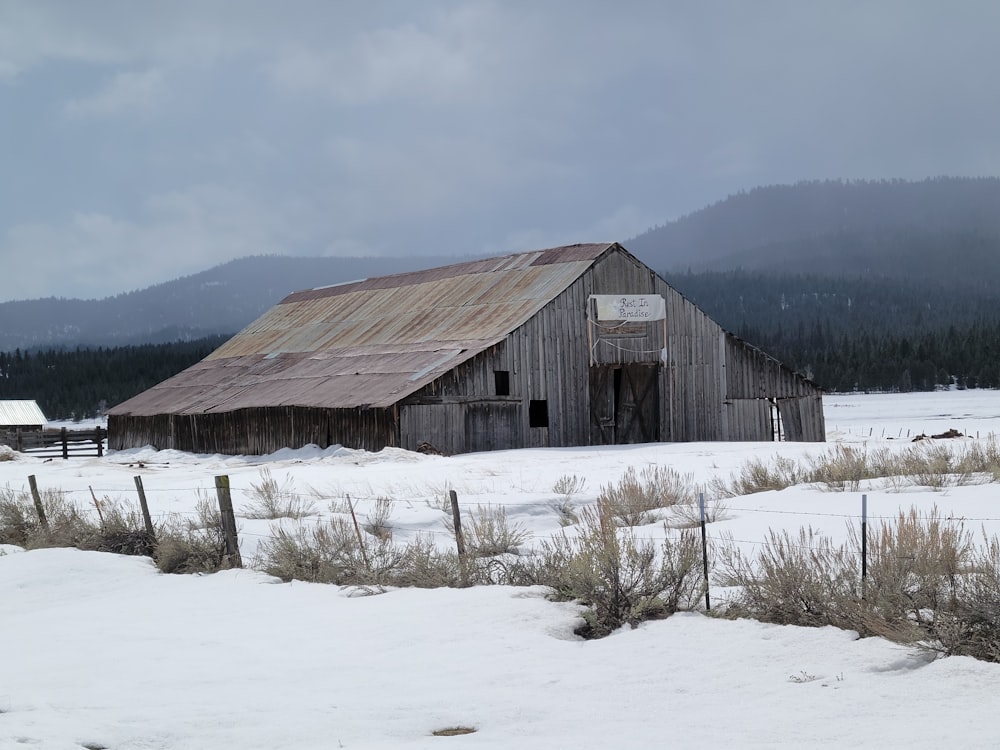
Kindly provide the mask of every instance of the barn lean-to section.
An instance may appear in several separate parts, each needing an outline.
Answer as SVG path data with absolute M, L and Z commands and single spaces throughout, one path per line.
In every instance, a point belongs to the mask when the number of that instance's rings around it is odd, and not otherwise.
M 825 431 L 819 388 L 729 333 L 618 244 L 573 246 L 513 255 L 292 294 L 199 364 L 109 411 L 109 441 L 114 449 L 151 445 L 203 452 L 262 454 L 284 447 L 337 444 L 374 450 L 393 445 L 413 450 L 425 442 L 447 453 L 513 448 L 694 440 L 824 440 Z M 608 319 L 608 303 L 622 300 L 656 309 L 656 318 Z

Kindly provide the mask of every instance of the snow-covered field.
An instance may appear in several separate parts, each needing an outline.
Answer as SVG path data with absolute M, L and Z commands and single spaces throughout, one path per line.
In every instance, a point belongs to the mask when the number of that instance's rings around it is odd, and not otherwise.
M 374 597 L 317 584 L 281 584 L 252 569 L 201 576 L 160 576 L 148 559 L 65 550 L 9 551 L 0 558 L 0 748 L 438 748 L 607 748 L 1000 747 L 1000 667 L 959 656 L 933 661 L 880 639 L 858 640 L 849 632 L 716 620 L 700 614 L 679 615 L 596 641 L 581 641 L 572 634 L 580 619 L 575 605 L 549 602 L 541 589 L 394 590 Z M 28 476 L 84 505 L 92 495 L 135 502 L 134 476 L 141 475 L 153 514 L 191 513 L 199 497 L 214 498 L 214 476 L 229 475 L 238 517 L 263 469 L 326 515 L 329 501 L 350 497 L 363 517 L 378 496 L 393 499 L 391 525 L 401 541 L 423 532 L 448 545 L 440 502 L 450 488 L 457 492 L 464 513 L 489 504 L 504 504 L 509 519 L 528 528 L 535 540 L 560 532 L 553 486 L 561 477 L 576 476 L 587 483 L 570 500 L 585 505 L 631 466 L 669 465 L 701 482 L 728 476 L 750 458 L 816 456 L 832 445 L 700 443 L 515 451 L 436 458 L 399 451 L 299 450 L 263 457 L 202 456 L 145 450 L 112 453 L 103 459 L 0 461 L 0 486 L 26 490 Z M 955 429 L 983 440 L 1000 430 L 1000 391 L 952 391 L 931 394 L 832 396 L 825 398 L 829 441 L 907 449 L 909 436 Z M 803 486 L 728 500 L 728 518 L 708 527 L 713 540 L 727 533 L 751 549 L 770 528 L 812 526 L 839 540 L 861 509 L 861 493 L 831 493 Z M 1000 533 L 997 484 L 943 489 L 866 487 L 870 517 L 889 516 L 912 505 L 964 518 L 971 529 Z M 250 562 L 272 522 L 239 518 L 242 557 Z M 452 726 L 474 727 L 475 734 L 435 738 L 432 731 Z

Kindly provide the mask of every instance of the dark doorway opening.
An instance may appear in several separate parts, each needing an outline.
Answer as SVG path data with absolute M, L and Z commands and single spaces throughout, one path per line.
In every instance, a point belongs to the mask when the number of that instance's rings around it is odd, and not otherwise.
M 529 400 L 529 426 L 532 428 L 548 428 L 549 422 L 547 400 Z
M 500 396 L 510 396 L 510 373 L 506 370 L 494 370 L 495 386 L 495 395 Z
M 660 441 L 659 377 L 660 367 L 654 364 L 625 364 L 592 367 L 590 373 L 591 444 L 627 444 Z

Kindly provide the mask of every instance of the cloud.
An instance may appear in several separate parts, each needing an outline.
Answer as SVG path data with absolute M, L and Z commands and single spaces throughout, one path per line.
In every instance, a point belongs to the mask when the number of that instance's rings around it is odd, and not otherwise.
M 88 97 L 73 99 L 64 106 L 67 115 L 84 118 L 91 117 L 97 118 L 124 115 L 149 115 L 164 104 L 166 89 L 164 72 L 159 69 L 149 69 L 141 71 L 117 73 L 96 93 Z
M 21 224 L 11 227 L 0 240 L 0 256 L 19 258 L 19 273 L 16 280 L 8 276 L 0 290 L 0 299 L 47 296 L 51 287 L 52 269 L 59 268 L 58 276 L 68 281 L 58 295 L 85 298 L 102 297 L 155 284 L 180 276 L 194 273 L 233 258 L 283 249 L 284 232 L 280 216 L 262 210 L 259 199 L 240 190 L 220 185 L 204 184 L 149 197 L 140 215 L 131 219 L 100 212 L 74 212 L 66 222 Z
M 350 33 L 340 44 L 316 46 L 297 45 L 285 50 L 266 66 L 266 71 L 276 85 L 296 91 L 321 93 L 341 103 L 353 105 L 400 99 L 413 100 L 454 101 L 468 96 L 482 78 L 480 52 L 490 41 L 483 36 L 490 14 L 489 6 L 475 6 L 448 13 L 436 13 L 422 25 L 412 22 Z
M 367 3 L 176 0 L 168 2 L 0 0 L 0 163 L 14 179 L 0 182 L 0 255 L 15 264 L 0 298 L 32 289 L 107 294 L 187 273 L 249 253 L 282 250 L 298 254 L 506 251 L 585 240 L 620 240 L 754 185 L 829 177 L 907 177 L 1000 173 L 1000 103 L 989 94 L 1000 54 L 992 36 L 1000 5 L 928 2 L 915 14 L 906 0 L 848 0 L 835 4 L 726 0 L 705 3 L 635 0 L 623 8 L 597 1 L 383 0 Z
M 556 229 L 539 227 L 520 229 L 507 235 L 501 242 L 490 244 L 482 248 L 483 252 L 491 254 L 503 254 L 513 252 L 520 252 L 579 243 L 604 242 L 622 242 L 647 230 L 660 218 L 658 214 L 645 212 L 635 205 L 621 205 L 609 213 L 598 216 L 585 225 L 566 225 Z

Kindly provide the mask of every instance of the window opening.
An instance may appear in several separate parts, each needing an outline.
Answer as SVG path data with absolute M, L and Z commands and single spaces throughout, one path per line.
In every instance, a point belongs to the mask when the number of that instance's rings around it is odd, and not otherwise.
M 549 423 L 547 403 L 547 400 L 529 400 L 529 426 L 535 428 L 548 427 Z
M 498 396 L 510 396 L 510 376 L 509 371 L 503 370 L 498 370 L 494 372 L 495 380 L 495 394 Z

